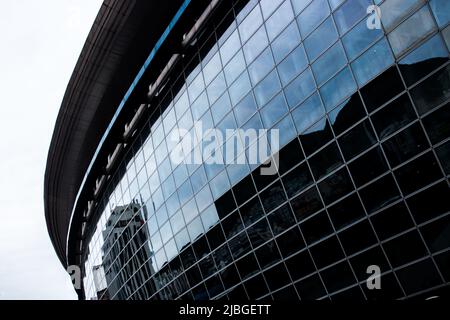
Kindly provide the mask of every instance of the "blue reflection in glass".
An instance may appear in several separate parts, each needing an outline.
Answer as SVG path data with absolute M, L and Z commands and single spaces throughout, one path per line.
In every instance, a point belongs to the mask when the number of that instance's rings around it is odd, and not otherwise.
M 305 69 L 308 63 L 305 51 L 303 45 L 301 44 L 280 64 L 278 66 L 279 75 L 283 86 L 287 85 L 292 79 L 296 77 L 299 73 Z
M 367 28 L 367 20 L 362 20 L 362 21 L 343 37 L 342 36 L 342 41 L 347 53 L 350 60 L 352 60 L 361 52 L 382 36 L 383 34 L 382 30 L 376 29 L 371 30 Z
M 424 7 L 411 16 L 398 27 L 388 35 L 389 42 L 390 42 L 395 55 L 398 56 L 404 52 L 410 47 L 425 36 L 427 34 L 436 28 L 434 21 L 430 12 L 427 6 Z
M 372 0 L 348 0 L 345 4 L 340 7 L 334 14 L 336 24 L 341 35 L 348 31 L 355 23 L 367 14 L 367 8 L 372 4 Z
M 315 77 L 317 81 L 317 85 L 319 86 L 330 78 L 334 74 L 340 70 L 347 62 L 347 60 L 344 51 L 340 42 L 338 42 L 326 52 L 317 60 L 313 63 L 312 67 Z
M 356 91 L 357 87 L 355 82 L 348 67 L 347 67 L 338 74 L 338 75 L 323 86 L 320 91 L 326 110 L 329 111 L 342 100 L 350 95 Z
M 286 104 L 283 94 L 279 94 L 261 110 L 261 115 L 265 128 L 269 129 L 279 120 L 286 114 L 288 110 Z
M 271 45 L 273 50 L 273 54 L 277 63 L 278 63 L 301 42 L 300 34 L 298 30 L 297 24 L 294 22 L 288 27 L 282 33 L 277 39 L 275 39 Z
M 430 3 L 431 8 L 439 26 L 442 27 L 448 23 L 450 22 L 450 1 L 446 0 L 431 0 Z
M 239 31 L 241 36 L 241 41 L 244 43 L 248 40 L 259 27 L 262 24 L 263 20 L 261 13 L 260 7 L 257 5 L 249 14 L 240 25 L 239 27 Z
M 385 70 L 394 63 L 394 58 L 385 37 L 383 38 L 368 50 L 356 60 L 351 64 L 355 77 L 360 87 L 364 86 L 367 82 L 380 73 Z
M 302 133 L 314 123 L 316 122 L 326 114 L 322 106 L 319 95 L 316 93 L 309 97 L 305 102 L 292 112 L 292 116 L 294 120 L 297 130 L 298 134 Z
M 285 92 L 289 107 L 294 108 L 297 104 L 301 102 L 313 92 L 316 88 L 311 71 L 309 68 L 293 81 L 290 85 L 285 88 Z
M 330 12 L 329 6 L 327 0 L 314 0 L 299 16 L 297 20 L 300 28 L 301 33 L 304 38 L 328 16 Z
M 244 45 L 243 49 L 247 64 L 249 64 L 267 47 L 268 43 L 267 35 L 264 26 L 257 31 L 255 35 L 253 35 L 251 39 Z
M 274 70 L 254 89 L 256 101 L 259 106 L 260 107 L 264 106 L 281 88 L 281 87 L 276 70 Z
M 250 80 L 247 72 L 244 72 L 233 84 L 229 89 L 229 91 L 232 102 L 233 105 L 237 104 L 248 91 L 250 90 L 251 86 Z
M 294 19 L 294 15 L 290 1 L 289 0 L 284 2 L 270 18 L 266 22 L 266 27 L 268 34 L 270 42 Z
M 244 56 L 242 50 L 240 50 L 232 59 L 224 69 L 224 72 L 227 83 L 230 85 L 234 82 L 243 71 L 244 70 L 246 66 Z
M 296 15 L 300 13 L 311 1 L 312 0 L 291 0 L 293 5 L 294 9 Z
M 271 48 L 267 48 L 248 68 L 250 76 L 251 79 L 253 84 L 255 85 L 265 77 L 268 73 L 274 67 L 274 63 L 272 53 L 270 49 Z
M 235 115 L 239 126 L 241 126 L 248 121 L 253 114 L 255 114 L 257 107 L 253 97 L 253 93 L 249 93 L 235 108 Z
M 338 39 L 338 35 L 331 17 L 330 17 L 304 41 L 305 48 L 307 52 L 308 56 L 311 61 L 315 60 L 320 54 L 330 46 Z

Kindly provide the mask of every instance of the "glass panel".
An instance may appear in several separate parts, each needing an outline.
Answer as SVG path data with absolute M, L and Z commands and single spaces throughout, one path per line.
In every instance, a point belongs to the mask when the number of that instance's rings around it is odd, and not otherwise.
M 436 159 L 433 154 L 430 152 L 426 154 L 395 171 L 395 174 L 400 187 L 405 195 L 409 194 L 443 177 L 442 173 L 439 167 Z
M 347 60 L 341 44 L 342 43 L 338 42 L 313 63 L 312 67 L 318 86 L 322 84 L 338 71 L 346 64 Z
M 348 132 L 338 139 L 343 154 L 346 159 L 349 160 L 368 149 L 377 142 L 377 140 L 371 126 L 369 121 L 366 120 Z
M 322 195 L 325 204 L 330 204 L 334 202 L 340 198 L 348 194 L 354 190 L 354 188 L 349 175 L 346 168 L 343 168 L 329 177 L 325 180 L 319 183 L 319 189 Z
M 272 44 L 271 44 L 276 62 L 278 63 L 290 52 L 301 42 L 300 35 L 298 28 L 296 23 L 294 22 L 287 28 L 286 28 L 278 38 L 274 40 Z
M 387 171 L 388 169 L 387 163 L 384 157 L 380 147 L 376 147 L 353 162 L 349 166 L 349 168 L 356 186 L 361 186 L 365 184 L 379 176 Z
M 266 26 L 270 42 L 271 41 L 294 19 L 294 15 L 290 1 L 289 0 L 284 2 L 270 18 L 266 22 Z
M 247 64 L 249 64 L 267 47 L 268 43 L 267 35 L 264 27 L 261 27 L 252 37 L 248 42 L 248 43 L 244 45 L 243 49 Z
M 305 40 L 304 43 L 308 56 L 311 61 L 315 60 L 318 56 L 335 42 L 338 38 L 338 34 L 335 28 L 332 18 L 330 17 Z
M 235 81 L 245 68 L 246 66 L 244 56 L 242 51 L 240 50 L 232 59 L 226 67 L 224 68 L 224 72 L 227 83 L 230 85 Z
M 411 91 L 412 96 L 419 113 L 419 114 L 423 114 L 427 112 L 436 107 L 450 98 L 450 66 L 446 67 L 426 80 L 416 87 Z
M 288 84 L 293 78 L 306 68 L 308 61 L 304 49 L 303 45 L 300 45 L 282 62 L 278 65 L 279 76 L 284 86 Z
M 425 127 L 429 137 L 432 143 L 436 144 L 450 137 L 450 104 L 447 105 L 439 109 L 426 117 L 423 121 Z
M 314 82 L 311 71 L 309 68 L 304 72 L 285 88 L 285 92 L 287 101 L 290 108 L 294 108 L 297 104 L 305 100 L 316 88 Z
M 312 1 L 310 0 L 291 0 L 294 8 L 295 13 L 298 14 Z
M 243 98 L 246 93 L 250 90 L 251 86 L 250 80 L 247 72 L 244 72 L 229 89 L 230 96 L 232 101 L 232 104 L 235 105 Z
M 335 21 L 339 31 L 341 35 L 342 34 L 346 33 L 357 21 L 367 14 L 367 8 L 372 4 L 372 0 L 348 0 L 345 4 L 340 7 L 334 14 Z
M 329 114 L 329 118 L 334 130 L 335 134 L 339 135 L 360 120 L 366 115 L 362 102 L 358 94 L 355 94 L 350 98 L 335 109 Z
M 347 53 L 350 60 L 352 60 L 361 52 L 368 47 L 374 42 L 383 35 L 382 30 L 377 29 L 371 30 L 367 28 L 367 21 L 368 20 L 364 19 L 348 33 L 343 37 L 342 36 L 342 41 Z
M 399 62 L 399 67 L 408 86 L 413 84 L 449 60 L 449 56 L 444 44 L 439 34 L 438 34 L 416 49 Z
M 382 15 L 381 19 L 384 26 L 388 31 L 392 29 L 395 25 L 416 8 L 425 2 L 424 0 L 389 0 L 384 2 L 381 6 Z
M 392 167 L 396 167 L 396 166 L 429 148 L 429 145 L 420 124 L 416 123 L 393 137 L 387 141 L 383 143 L 383 147 L 385 151 L 387 157 Z
M 427 34 L 436 28 L 433 19 L 429 10 L 427 6 L 426 6 L 409 18 L 387 36 L 390 42 L 395 55 L 400 56 L 403 52 L 409 48 L 419 40 L 424 38 L 423 37 Z M 421 28 L 417 28 L 418 25 Z
M 242 42 L 245 43 L 255 32 L 259 27 L 262 24 L 263 20 L 261 13 L 260 7 L 257 5 L 244 20 L 239 26 L 239 30 L 241 37 Z
M 283 95 L 279 94 L 278 96 L 274 98 L 270 103 L 261 110 L 261 117 L 263 121 L 265 128 L 269 129 L 285 115 L 288 111 L 286 103 Z
M 363 88 L 361 89 L 361 93 L 366 106 L 369 112 L 373 111 L 387 102 L 391 99 L 405 90 L 402 81 L 398 72 L 396 68 L 392 67 L 379 76 L 373 80 Z M 380 94 L 381 91 L 384 94 Z
M 381 240 L 384 240 L 401 233 L 409 229 L 414 227 L 414 222 L 413 222 L 405 204 L 401 202 L 379 213 L 370 219 L 371 220 L 377 233 Z
M 431 0 L 430 3 L 431 8 L 439 26 L 440 27 L 442 27 L 446 25 L 450 20 L 450 2 L 447 0 Z
M 395 62 L 391 51 L 387 42 L 385 38 L 381 40 L 367 51 L 351 64 L 353 70 L 357 81 L 360 87 L 364 86 L 364 85 L 374 77 L 386 69 Z
M 233 33 L 226 41 L 222 46 L 220 50 L 220 51 L 222 58 L 222 62 L 225 66 L 239 49 L 241 46 L 241 42 L 240 42 L 238 30 L 235 30 Z
M 391 174 L 389 174 L 382 178 L 371 184 L 367 187 L 360 191 L 360 195 L 368 214 L 372 213 L 393 202 L 399 199 L 400 197 L 399 191 L 393 178 Z
M 252 64 L 249 68 L 249 73 L 253 84 L 255 85 L 268 74 L 269 71 L 274 67 L 274 63 L 272 55 L 270 48 L 267 48 Z
M 316 181 L 320 179 L 333 171 L 343 164 L 343 161 L 336 143 L 335 142 L 324 149 L 314 156 L 308 161 Z
M 325 108 L 329 111 L 333 109 L 333 107 L 346 97 L 347 97 L 356 91 L 357 87 L 355 82 L 348 67 L 343 70 L 335 77 L 323 86 L 320 90 L 321 95 L 325 104 Z
M 405 94 L 400 97 L 392 102 L 384 108 L 376 113 L 372 117 L 372 121 L 379 137 L 381 139 L 386 137 L 405 126 L 417 118 L 417 117 L 413 109 L 412 104 L 407 94 Z
M 318 26 L 321 21 L 322 21 L 329 15 L 330 11 L 328 4 L 326 0 L 315 0 L 298 16 L 298 21 L 303 38 L 305 38 L 314 28 Z
M 263 80 L 262 80 L 254 90 L 257 103 L 261 107 L 265 105 L 281 88 L 281 87 L 276 70 L 274 70 Z

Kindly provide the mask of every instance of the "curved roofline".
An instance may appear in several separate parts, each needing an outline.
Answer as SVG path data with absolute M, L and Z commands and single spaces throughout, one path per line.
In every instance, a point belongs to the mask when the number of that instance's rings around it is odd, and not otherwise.
M 180 0 L 169 3 L 148 1 L 135 1 L 105 0 L 102 5 L 84 46 L 67 87 L 57 119 L 48 155 L 44 186 L 45 213 L 48 231 L 53 245 L 58 256 L 64 266 L 68 265 L 67 244 L 74 205 L 84 185 L 86 174 L 90 169 L 98 152 L 99 145 L 103 144 L 105 134 L 110 128 L 111 119 L 115 119 L 116 107 L 123 102 L 123 97 L 129 97 L 131 93 L 127 90 L 131 82 L 135 84 L 135 74 L 142 75 L 142 62 L 163 32 L 169 18 L 173 16 L 174 5 L 177 9 Z

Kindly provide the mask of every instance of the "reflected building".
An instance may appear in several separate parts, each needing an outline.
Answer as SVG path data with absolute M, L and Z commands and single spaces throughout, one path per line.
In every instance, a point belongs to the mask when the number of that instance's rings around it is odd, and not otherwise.
M 367 300 L 424 299 L 448 292 L 450 281 L 450 79 L 450 2 L 442 0 L 256 0 L 204 1 L 176 0 L 165 3 L 142 1 L 121 3 L 106 0 L 86 42 L 62 105 L 50 150 L 46 174 L 45 194 L 46 216 L 51 238 L 63 265 L 81 265 L 85 284 L 78 292 L 80 299 L 145 300 L 273 299 L 278 300 Z M 171 133 L 179 127 L 193 133 L 199 120 L 204 128 L 280 130 L 279 164 L 275 175 L 261 175 L 261 166 L 248 163 L 205 164 L 176 163 L 171 160 Z M 380 267 L 382 290 L 371 290 L 366 286 L 368 266 Z M 382 10 L 381 29 L 369 29 L 367 8 L 375 3 Z

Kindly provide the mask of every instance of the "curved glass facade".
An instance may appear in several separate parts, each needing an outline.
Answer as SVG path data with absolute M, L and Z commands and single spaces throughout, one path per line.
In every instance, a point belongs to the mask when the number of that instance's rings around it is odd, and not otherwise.
M 261 0 L 231 5 L 222 22 L 207 25 L 195 45 L 187 52 L 171 80 L 151 105 L 155 110 L 110 181 L 99 207 L 101 217 L 89 242 L 87 259 L 84 263 L 86 299 L 260 299 L 388 299 L 403 298 L 448 285 L 450 278 L 450 186 L 450 70 L 449 57 L 450 35 L 450 2 L 445 0 L 346 0 Z M 174 128 L 184 128 L 194 133 L 197 120 L 206 128 L 229 129 L 280 129 L 279 173 L 272 176 L 261 176 L 257 164 L 230 164 L 174 165 L 169 156 L 169 136 Z M 381 268 L 381 290 L 368 290 L 366 283 L 370 264 Z M 375 4 L 381 7 L 382 30 L 368 28 L 368 7 Z

